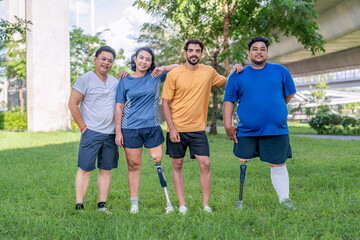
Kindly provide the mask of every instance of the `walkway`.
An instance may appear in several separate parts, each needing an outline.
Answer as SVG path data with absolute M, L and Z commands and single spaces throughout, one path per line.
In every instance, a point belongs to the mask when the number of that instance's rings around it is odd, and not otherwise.
M 315 138 L 322 139 L 326 139 L 343 140 L 355 140 L 360 141 L 360 136 L 352 136 L 334 135 L 319 135 L 301 134 L 291 134 L 292 136 L 305 137 Z

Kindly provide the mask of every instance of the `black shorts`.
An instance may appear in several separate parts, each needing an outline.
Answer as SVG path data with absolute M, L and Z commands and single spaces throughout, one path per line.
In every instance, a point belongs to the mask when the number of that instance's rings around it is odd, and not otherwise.
M 184 158 L 186 151 L 188 145 L 190 149 L 190 156 L 192 159 L 196 159 L 195 155 L 204 156 L 210 156 L 209 151 L 209 146 L 207 138 L 205 131 L 199 131 L 195 132 L 183 132 L 179 133 L 180 137 L 180 141 L 179 143 L 175 143 L 170 140 L 169 132 L 167 132 L 166 141 L 166 154 L 170 156 L 172 158 Z
M 290 140 L 288 135 L 279 135 L 275 136 L 269 136 L 247 137 L 237 137 L 238 143 L 234 143 L 234 147 L 233 152 L 236 157 L 244 159 L 249 159 L 257 157 L 260 157 L 260 160 L 266 162 L 273 164 L 280 164 L 284 163 L 288 158 L 292 158 L 292 153 L 290 144 Z

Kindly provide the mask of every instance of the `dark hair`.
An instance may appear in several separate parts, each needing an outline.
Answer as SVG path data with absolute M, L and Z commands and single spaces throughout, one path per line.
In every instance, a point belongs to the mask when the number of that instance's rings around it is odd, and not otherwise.
M 109 46 L 102 46 L 96 51 L 95 56 L 96 57 L 98 57 L 101 53 L 101 52 L 105 51 L 111 53 L 113 56 L 115 61 L 116 54 L 115 50 Z
M 267 50 L 269 45 L 269 40 L 267 38 L 260 36 L 256 37 L 255 37 L 249 41 L 248 46 L 249 51 L 251 47 L 255 42 L 264 42 L 266 46 Z
M 201 52 L 203 52 L 204 47 L 204 43 L 201 41 L 197 39 L 190 39 L 185 43 L 184 48 L 184 50 L 187 51 L 188 49 L 188 45 L 191 44 L 196 44 L 200 45 L 201 49 Z
M 147 47 L 140 47 L 142 48 L 138 48 L 135 53 L 131 56 L 131 63 L 130 61 L 129 65 L 132 71 L 136 71 L 136 65 L 134 59 L 135 56 L 136 58 L 141 51 L 145 51 L 149 53 L 152 57 L 152 62 L 150 68 L 146 71 L 150 72 L 154 70 L 155 68 L 155 56 L 151 48 Z

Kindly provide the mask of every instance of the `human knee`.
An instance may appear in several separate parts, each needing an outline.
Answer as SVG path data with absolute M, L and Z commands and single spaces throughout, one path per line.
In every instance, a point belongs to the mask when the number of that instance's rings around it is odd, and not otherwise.
M 99 169 L 99 174 L 104 175 L 111 175 L 111 170 Z
M 128 170 L 131 171 L 139 171 L 141 168 L 141 163 L 138 162 L 128 161 Z
M 210 171 L 210 159 L 208 158 L 203 158 L 198 160 L 201 171 Z
M 80 168 L 78 170 L 78 174 L 83 176 L 90 175 L 92 171 L 87 171 Z
M 163 155 L 162 153 L 157 153 L 159 154 L 152 154 L 151 159 L 152 157 L 152 160 L 156 163 L 157 162 L 161 162 Z
M 181 171 L 183 167 L 183 160 L 181 159 L 173 159 L 172 162 L 172 166 L 173 170 L 177 171 Z

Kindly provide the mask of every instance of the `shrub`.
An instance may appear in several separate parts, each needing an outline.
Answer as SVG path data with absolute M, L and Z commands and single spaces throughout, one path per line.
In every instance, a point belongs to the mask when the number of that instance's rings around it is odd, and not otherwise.
M 327 126 L 331 125 L 330 124 L 330 114 L 329 114 L 325 112 L 319 112 L 316 116 L 309 121 L 309 125 L 319 134 L 326 134 L 327 130 Z
M 356 127 L 357 123 L 357 120 L 353 118 L 346 116 L 344 116 L 341 122 L 341 124 L 344 128 L 345 129 L 347 130 L 348 134 L 350 134 L 350 127 Z
M 27 129 L 27 114 L 26 112 L 22 113 L 20 111 L 14 110 L 16 111 L 11 111 L 1 112 L 0 115 L 0 129 L 9 130 L 23 130 Z

